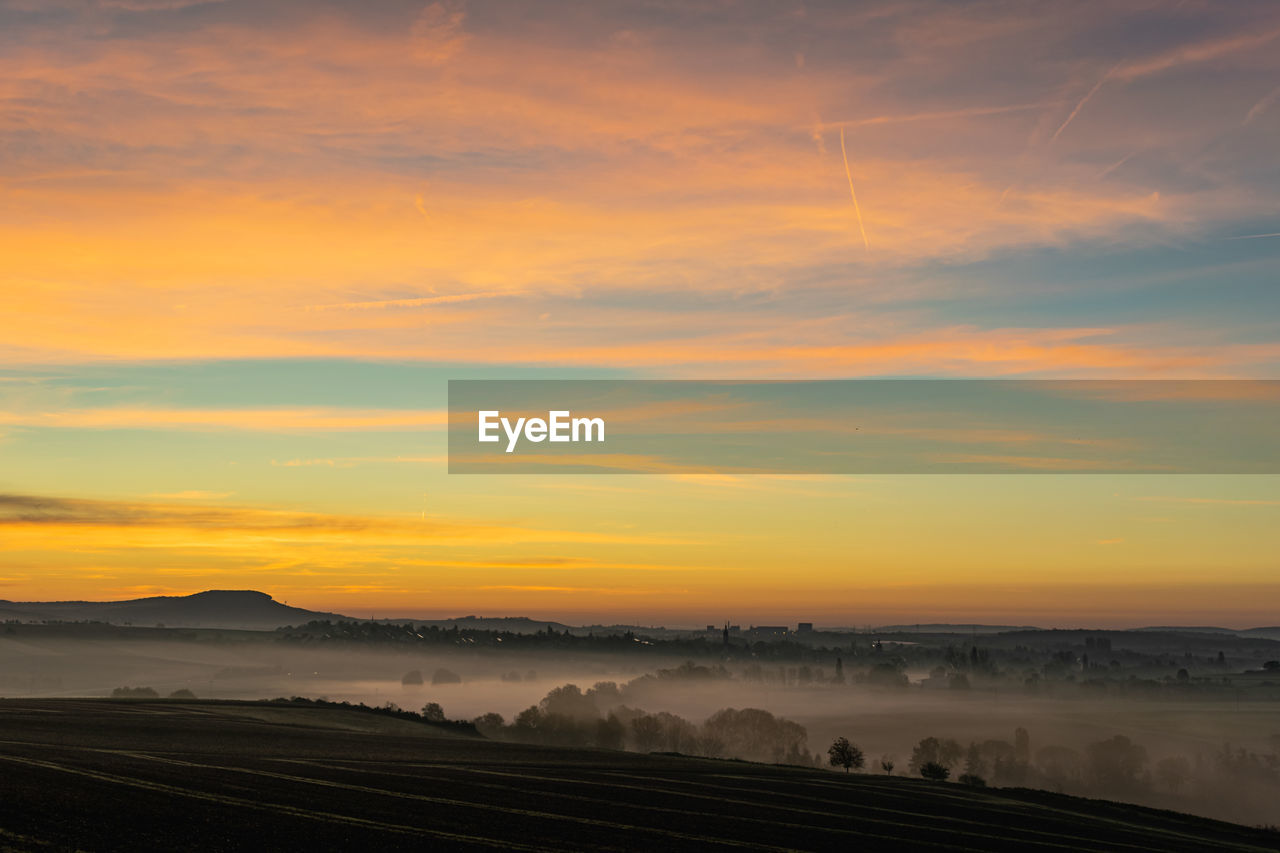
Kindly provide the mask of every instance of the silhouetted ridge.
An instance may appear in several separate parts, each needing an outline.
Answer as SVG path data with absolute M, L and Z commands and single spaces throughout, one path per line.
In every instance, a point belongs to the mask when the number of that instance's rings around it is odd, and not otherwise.
M 337 614 L 296 608 L 274 600 L 269 594 L 254 590 L 209 590 L 186 596 L 158 596 L 131 600 L 102 602 L 78 601 L 54 602 L 16 602 L 0 601 L 0 619 L 24 621 L 89 621 L 148 626 L 271 629 L 321 619 L 347 618 Z

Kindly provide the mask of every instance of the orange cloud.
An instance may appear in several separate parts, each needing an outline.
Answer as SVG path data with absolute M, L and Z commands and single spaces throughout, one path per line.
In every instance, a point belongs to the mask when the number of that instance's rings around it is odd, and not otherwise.
M 252 543 L 310 542 L 352 544 L 358 541 L 376 541 L 384 545 L 430 544 L 574 542 L 604 544 L 661 543 L 661 537 L 550 529 L 485 522 L 417 517 L 380 517 L 326 514 L 248 507 L 95 500 L 0 494 L 0 527 L 6 531 L 3 549 L 46 548 L 56 539 L 61 545 L 72 542 L 103 548 L 185 547 L 201 548 Z
M 0 355 L 12 362 L 177 358 L 329 356 L 485 360 L 484 351 L 550 310 L 555 341 L 521 335 L 522 355 L 544 364 L 590 343 L 582 311 L 556 313 L 555 299 L 605 300 L 618 291 L 646 293 L 654 316 L 679 315 L 669 300 L 694 291 L 724 301 L 740 294 L 803 290 L 815 275 L 866 300 L 887 271 L 905 271 L 920 284 L 919 264 L 969 262 L 1007 251 L 1101 242 L 1145 244 L 1197 235 L 1225 219 L 1272 212 L 1248 182 L 1102 181 L 1097 165 L 1054 154 L 1006 195 L 1013 169 L 1038 121 L 1061 120 L 1063 105 L 1034 63 L 1025 86 L 1014 73 L 983 90 L 910 97 L 893 84 L 945 73 L 977 51 L 996 56 L 1040 39 L 1057 46 L 1098 25 L 1103 11 L 1070 22 L 1032 9 L 1008 13 L 816 10 L 805 24 L 817 36 L 879 25 L 902 55 L 895 60 L 796 63 L 789 48 L 777 63 L 721 33 L 688 31 L 686 47 L 668 31 L 610 27 L 607 13 L 564 12 L 606 34 L 578 41 L 543 20 L 516 34 L 469 19 L 459 5 L 435 3 L 395 25 L 376 29 L 337 10 L 300 12 L 288 19 L 289 37 L 225 11 L 201 29 L 148 31 L 143 17 L 111 39 L 33 37 L 0 58 L 0 96 L 12 106 L 0 128 L 41 138 L 3 179 L 0 240 L 10 323 Z M 1241 36 L 1184 45 L 1123 66 L 1130 78 L 1182 63 L 1256 56 L 1275 28 L 1257 27 Z M 1108 159 L 1184 140 L 1187 130 L 1111 118 Z M 876 252 L 851 252 L 848 178 L 854 181 Z M 858 153 L 847 176 L 834 142 L 842 131 Z M 957 359 L 978 367 L 1015 360 L 960 353 Z M 1166 370 L 1195 369 L 1210 356 L 1168 362 Z M 1158 362 L 1159 354 L 1133 353 L 1135 361 Z M 702 338 L 719 344 L 713 320 Z M 948 369 L 937 354 L 921 364 Z

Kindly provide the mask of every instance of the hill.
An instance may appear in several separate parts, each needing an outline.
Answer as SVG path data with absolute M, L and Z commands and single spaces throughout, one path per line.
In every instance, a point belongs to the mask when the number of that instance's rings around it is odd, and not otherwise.
M 1027 632 L 1008 632 L 984 639 L 984 644 L 994 647 L 1064 648 L 1082 648 L 1090 640 L 1107 639 L 1114 649 L 1150 654 L 1173 653 L 1212 656 L 1221 651 L 1240 656 L 1272 656 L 1280 652 L 1280 642 L 1258 635 L 1193 631 L 1050 629 Z
M 931 623 L 927 624 L 877 626 L 872 633 L 915 634 L 938 633 L 945 634 L 993 634 L 1017 631 L 1033 631 L 1042 630 L 1034 626 L 1021 626 L 978 624 Z
M 545 633 L 549 629 L 561 634 L 568 633 L 579 636 L 620 636 L 628 634 L 637 634 L 653 638 L 671 639 L 705 635 L 707 631 L 688 628 L 672 628 L 623 624 L 612 624 L 572 625 L 556 621 L 538 620 L 522 616 L 468 616 L 443 619 L 424 619 L 411 617 L 378 619 L 372 621 L 391 624 L 403 624 L 410 623 L 418 627 L 435 627 L 447 629 L 497 631 L 518 634 L 530 634 Z
M 109 851 L 280 849 L 317 851 L 362 849 L 587 850 L 1002 850 L 1255 851 L 1280 849 L 1280 836 L 1271 832 L 1164 811 L 1019 789 L 977 790 L 947 783 L 673 756 L 527 746 L 437 735 L 430 726 L 357 725 L 357 710 L 248 703 L 113 702 L 102 700 L 0 700 L 0 794 L 7 807 L 0 815 L 0 849 L 20 851 L 70 848 Z
M 1245 632 L 1223 627 L 1211 626 L 1146 626 L 1131 630 L 1138 631 L 1165 633 L 1200 633 L 1233 635 Z
M 186 596 L 166 596 L 107 602 L 74 601 L 58 602 L 22 602 L 0 601 L 0 621 L 89 621 L 125 625 L 207 628 L 243 628 L 259 630 L 273 630 L 282 626 L 300 624 L 316 619 L 345 619 L 342 615 L 295 608 L 276 601 L 266 593 L 249 590 L 211 590 Z
M 550 628 L 560 633 L 570 630 L 571 626 L 558 622 L 532 619 L 528 617 L 485 617 L 471 615 L 446 619 L 391 618 L 374 620 L 379 622 L 395 624 L 411 623 L 419 627 L 437 627 L 447 629 L 496 631 L 520 634 L 532 634 L 545 632 Z

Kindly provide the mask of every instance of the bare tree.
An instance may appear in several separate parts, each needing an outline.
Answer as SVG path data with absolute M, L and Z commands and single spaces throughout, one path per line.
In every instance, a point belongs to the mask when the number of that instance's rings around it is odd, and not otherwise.
M 638 752 L 649 752 L 654 750 L 659 746 L 663 733 L 662 721 L 651 715 L 644 715 L 631 720 L 632 738 Z

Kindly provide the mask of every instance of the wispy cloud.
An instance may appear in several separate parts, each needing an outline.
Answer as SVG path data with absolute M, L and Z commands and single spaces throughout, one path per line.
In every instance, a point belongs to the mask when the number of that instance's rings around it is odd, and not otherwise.
M 1172 466 L 1131 462 L 1109 459 L 1085 459 L 1070 457 L 1059 457 L 999 454 L 951 454 L 938 456 L 935 461 L 940 464 L 987 466 L 1012 471 L 1038 471 L 1075 472 L 1131 470 L 1137 472 L 1160 472 L 1164 470 L 1173 470 Z
M 331 310 L 346 310 L 424 307 L 434 305 L 452 304 L 519 295 L 518 291 L 512 292 L 492 292 L 468 293 L 386 300 L 348 302 L 308 306 L 308 310 L 322 311 Z
M 442 430 L 445 413 L 326 367 L 339 360 L 396 374 L 408 362 L 488 368 L 702 378 L 801 378 L 879 376 L 1227 377 L 1276 375 L 1280 361 L 1267 262 L 1277 209 L 1274 139 L 1280 9 L 1273 4 L 1072 4 L 896 2 L 786 6 L 759 0 L 722 4 L 513 2 L 481 14 L 455 2 L 282 4 L 207 3 L 177 11 L 187 0 L 27 3 L 51 13 L 8 15 L 1 54 L 0 286 L 5 296 L 0 362 L 56 381 L 0 381 L 6 479 L 19 489 L 77 482 L 94 495 L 125 479 L 147 499 L 96 502 L 69 497 L 6 504 L 0 548 L 31 584 L 138 586 L 176 571 L 172 583 L 330 584 L 335 599 L 417 589 L 421 607 L 554 602 L 556 594 L 478 586 L 627 586 L 606 576 L 667 564 L 666 547 L 701 548 L 691 566 L 748 567 L 727 587 L 722 573 L 679 581 L 731 605 L 777 603 L 777 564 L 791 565 L 787 595 L 815 608 L 862 601 L 844 554 L 821 538 L 850 514 L 838 487 L 794 482 L 784 491 L 755 479 L 683 477 L 651 456 L 614 461 L 665 475 L 625 490 L 611 477 L 527 478 L 490 500 L 515 477 L 445 484 L 436 457 L 396 456 L 384 432 Z M 1080 578 L 1205 579 L 1204 565 L 1227 566 L 1190 594 L 1250 607 L 1274 573 L 1267 503 L 1231 510 L 1249 530 L 1170 525 L 1160 546 L 1103 519 L 1022 549 L 985 522 L 1029 511 L 988 491 L 907 490 L 883 482 L 848 500 L 958 519 L 943 546 L 904 540 L 890 515 L 870 513 L 861 545 L 873 575 L 917 584 L 876 606 L 1013 608 L 1015 592 L 992 597 L 991 577 Z M 1017 471 L 1075 452 L 971 422 L 956 437 L 1003 442 L 991 451 Z M 165 372 L 171 387 L 58 391 L 77 372 Z M 194 496 L 228 481 L 211 467 L 259 460 L 230 497 Z M 270 361 L 307 365 L 313 382 L 279 385 Z M 970 560 L 969 584 L 939 592 L 939 572 Z M 1054 506 L 1086 519 L 1098 506 L 1053 494 Z M 671 513 L 671 495 L 711 502 L 704 513 Z M 210 363 L 235 360 L 234 382 L 214 387 Z M 144 436 L 59 433 L 40 430 L 152 430 Z M 419 491 L 445 506 L 449 514 L 422 517 Z M 1079 587 L 1073 605 L 1091 614 L 1097 590 Z M 1093 547 L 1114 532 L 1126 548 Z
M 1205 62 L 1266 47 L 1280 35 L 1280 29 L 1273 26 L 1260 32 L 1247 32 L 1180 45 L 1148 57 L 1124 64 L 1114 72 L 1117 77 L 1128 80 L 1151 75 L 1187 65 Z
M 175 409 L 118 407 L 114 408 L 70 408 L 54 411 L 0 411 L 0 426 L 90 429 L 195 429 L 279 431 L 283 432 L 312 431 L 412 430 L 441 428 L 447 425 L 447 412 L 440 410 L 370 410 L 318 407 L 251 409 Z
M 607 587 L 534 585 L 484 585 L 478 589 L 489 591 L 512 591 L 546 593 L 567 593 L 609 595 L 655 595 L 678 594 L 686 591 L 682 590 L 661 589 L 663 590 Z
M 1131 498 L 1138 501 L 1179 504 L 1218 506 L 1257 507 L 1280 507 L 1280 500 L 1264 499 L 1241 499 L 1198 497 L 1164 496 L 1144 496 Z
M 165 492 L 149 493 L 147 497 L 156 499 L 173 500 L 220 500 L 232 496 L 234 492 L 224 492 L 201 490 L 184 490 L 176 492 Z
M 384 456 L 317 458 L 301 459 L 271 460 L 271 466 L 292 468 L 307 467 L 350 468 L 365 464 L 438 464 L 447 462 L 447 456 L 438 455 L 436 456 Z
M 1065 20 L 1043 7 L 998 5 L 961 15 L 945 3 L 809 9 L 803 20 L 764 5 L 748 16 L 670 8 L 638 30 L 626 4 L 593 11 L 551 3 L 537 16 L 468 16 L 461 4 L 390 10 L 376 24 L 349 5 L 291 6 L 267 21 L 229 3 L 209 11 L 216 28 L 172 27 L 174 15 L 137 3 L 110 39 L 84 35 L 124 12 L 67 6 L 60 15 L 12 22 L 21 50 L 0 58 L 3 95 L 32 142 L 1 176 L 16 189 L 0 205 L 10 224 L 0 236 L 11 300 L 0 356 L 9 363 L 236 358 L 458 359 L 518 337 L 524 359 L 550 365 L 567 348 L 589 345 L 594 321 L 617 324 L 640 292 L 656 326 L 686 318 L 681 298 L 727 301 L 762 292 L 808 296 L 814 313 L 839 289 L 847 305 L 891 297 L 908 307 L 945 271 L 1034 251 L 1159 246 L 1230 226 L 1244 233 L 1272 211 L 1265 140 L 1244 133 L 1228 154 L 1213 147 L 1212 104 L 1256 124 L 1272 101 L 1275 17 L 1254 7 L 1179 12 L 1145 57 L 1110 38 L 1122 13 L 1099 3 Z M 1205 109 L 1166 110 L 1161 70 L 1208 65 L 1232 70 L 1232 81 L 1176 91 Z M 1119 67 L 1067 101 L 1055 95 L 1082 42 L 1092 44 L 1090 68 Z M 1026 139 L 1053 135 L 1058 145 L 1001 201 Z M 816 126 L 842 132 L 842 162 L 813 149 L 814 116 L 843 116 Z M 1020 290 L 1034 325 L 1058 322 L 1029 287 Z M 798 43 L 760 43 L 750 28 L 774 24 Z M 1139 149 L 1152 151 L 1139 168 L 1104 169 Z M 849 256 L 850 205 L 865 252 Z M 613 336 L 620 352 L 638 340 L 628 327 Z M 1081 280 L 1081 298 L 1105 285 Z
M 0 493 L 0 527 L 6 528 L 7 548 L 28 546 L 35 540 L 45 547 L 56 529 L 62 537 L 85 536 L 105 544 L 118 542 L 102 531 L 124 531 L 128 534 L 120 541 L 124 547 L 145 547 L 149 544 L 193 544 L 192 534 L 229 536 L 244 541 L 260 541 L 264 535 L 275 541 L 347 541 L 357 536 L 367 542 L 452 544 L 483 542 L 558 542 L 621 543 L 661 542 L 663 538 L 503 524 L 493 520 L 442 519 L 423 515 L 387 516 L 341 515 L 259 507 L 103 500 Z M 176 539 L 147 539 L 145 531 L 176 535 Z M 24 529 L 37 535 L 34 540 L 18 543 L 19 532 Z

